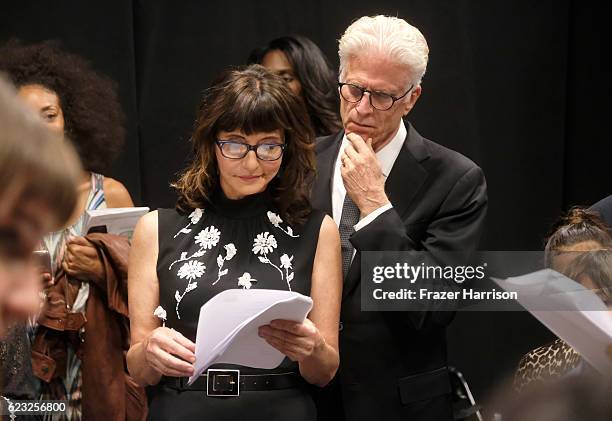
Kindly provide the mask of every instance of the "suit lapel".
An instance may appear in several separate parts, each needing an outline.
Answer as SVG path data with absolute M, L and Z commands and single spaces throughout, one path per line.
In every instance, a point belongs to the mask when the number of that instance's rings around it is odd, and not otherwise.
M 401 218 L 403 218 L 426 179 L 428 174 L 427 170 L 420 163 L 428 158 L 429 154 L 425 147 L 423 139 L 413 127 L 410 123 L 407 123 L 407 136 L 400 152 L 385 183 L 385 191 L 391 203 Z
M 337 134 L 318 139 L 315 147 L 317 159 L 317 172 L 311 202 L 313 207 L 321 210 L 333 217 L 332 204 L 332 187 L 334 171 L 334 167 L 344 134 L 344 130 Z

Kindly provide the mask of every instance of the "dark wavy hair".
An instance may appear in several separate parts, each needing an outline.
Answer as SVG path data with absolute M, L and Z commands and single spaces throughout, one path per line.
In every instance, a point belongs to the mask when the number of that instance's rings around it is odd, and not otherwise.
M 265 55 L 272 50 L 278 50 L 284 53 L 292 67 L 298 80 L 302 86 L 302 95 L 315 132 L 318 137 L 337 133 L 342 127 L 339 112 L 339 100 L 336 74 L 332 69 L 324 55 L 317 45 L 306 37 L 297 35 L 279 37 L 271 41 L 265 46 L 256 49 L 251 52 L 248 59 L 249 64 L 255 63 L 261 64 Z
M 52 91 L 58 96 L 64 118 L 66 135 L 73 143 L 86 170 L 94 172 L 105 173 L 121 149 L 125 140 L 124 117 L 116 92 L 116 84 L 110 79 L 95 72 L 87 61 L 75 55 L 62 51 L 57 41 L 48 41 L 38 44 L 24 45 L 18 40 L 13 39 L 0 48 L 0 72 L 6 73 L 8 77 L 18 88 L 27 85 L 40 85 Z
M 286 145 L 279 173 L 268 185 L 268 189 L 282 217 L 290 223 L 302 224 L 311 210 L 309 192 L 314 176 L 314 136 L 304 105 L 289 89 L 281 78 L 258 64 L 226 71 L 204 93 L 197 115 L 191 140 L 194 154 L 193 160 L 173 185 L 179 196 L 176 208 L 180 211 L 185 212 L 208 205 L 214 192 L 219 186 L 218 168 L 215 153 L 217 135 L 222 131 L 241 130 L 247 134 L 282 130 Z

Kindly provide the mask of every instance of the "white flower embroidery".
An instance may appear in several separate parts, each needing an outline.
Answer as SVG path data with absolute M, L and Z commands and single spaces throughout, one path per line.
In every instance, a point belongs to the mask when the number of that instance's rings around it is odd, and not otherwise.
M 191 224 L 197 224 L 201 218 L 203 214 L 203 213 L 202 209 L 198 208 L 197 208 L 189 215 L 190 221 L 191 219 Z
M 293 233 L 293 229 L 289 226 L 287 226 L 287 230 L 280 226 L 280 225 L 283 221 L 279 215 L 268 210 L 267 215 L 269 220 L 274 227 L 279 229 L 284 232 L 288 235 L 294 238 L 300 237 L 298 236 L 300 235 L 294 235 Z
M 226 260 L 231 260 L 231 258 L 235 256 L 237 252 L 237 250 L 233 243 L 228 243 L 230 244 L 227 244 L 223 247 L 225 248 L 227 253 L 226 256 Z
M 154 311 L 153 315 L 157 317 L 162 320 L 162 326 L 165 327 L 165 325 L 167 318 L 167 314 L 165 310 L 164 310 L 162 306 L 158 306 Z
M 290 257 L 284 253 L 281 259 L 281 267 L 285 268 L 285 273 L 283 273 L 282 269 L 273 263 L 268 256 L 268 254 L 277 248 L 278 244 L 274 236 L 269 234 L 269 232 L 265 232 L 257 235 L 253 243 L 252 252 L 256 255 L 261 255 L 257 257 L 261 263 L 268 264 L 274 267 L 281 275 L 281 279 L 286 281 L 289 291 L 292 291 L 290 283 L 294 276 L 293 272 L 288 272 L 292 267 L 291 261 L 292 263 L 293 256 Z
M 238 278 L 238 285 L 243 287 L 243 289 L 250 289 L 253 283 L 257 283 L 257 279 L 251 278 L 251 275 L 247 272 L 245 272 L 242 276 Z
M 281 263 L 280 266 L 285 269 L 285 279 L 287 283 L 289 289 L 291 292 L 291 281 L 293 280 L 294 276 L 294 272 L 288 270 L 292 269 L 292 263 L 294 256 L 289 257 L 287 254 L 283 254 L 280 259 Z
M 230 243 L 223 246 L 226 251 L 226 256 L 224 257 L 220 254 L 217 256 L 218 274 L 217 280 L 211 284 L 214 285 L 220 280 L 220 278 L 228 273 L 228 269 L 222 269 L 225 261 L 231 260 L 236 254 L 237 250 L 233 243 Z
M 190 281 L 201 277 L 204 273 L 206 268 L 204 264 L 198 261 L 189 261 L 181 266 L 177 274 L 181 279 L 187 278 Z
M 219 241 L 220 237 L 220 231 L 213 226 L 209 226 L 196 235 L 195 239 L 195 243 L 201 247 L 201 249 L 210 249 L 215 246 L 216 246 Z
M 293 257 L 292 255 L 290 259 L 287 254 L 283 254 L 281 257 L 281 268 L 290 269 L 292 268 L 292 263 Z
M 215 227 L 211 225 L 202 230 L 196 235 L 195 239 L 195 243 L 200 246 L 199 250 L 198 250 L 190 256 L 187 255 L 187 252 L 182 252 L 179 259 L 171 263 L 169 267 L 170 271 L 174 265 L 179 262 L 187 261 L 192 259 L 201 257 L 205 255 L 207 249 L 212 249 L 212 247 L 216 246 L 219 241 L 221 232 Z
M 283 222 L 283 221 L 280 217 L 280 216 L 270 211 L 268 211 L 267 214 L 269 220 L 275 227 L 279 227 L 279 224 Z
M 277 242 L 274 236 L 269 234 L 269 232 L 265 232 L 257 235 L 254 241 L 252 250 L 254 254 L 261 254 L 265 256 L 268 253 L 272 252 L 277 246 Z
M 199 208 L 196 208 L 189 216 L 190 222 L 189 224 L 180 230 L 175 234 L 173 238 L 175 238 L 182 233 L 183 234 L 187 234 L 191 233 L 191 229 L 189 227 L 198 223 L 200 220 L 203 214 L 203 210 Z

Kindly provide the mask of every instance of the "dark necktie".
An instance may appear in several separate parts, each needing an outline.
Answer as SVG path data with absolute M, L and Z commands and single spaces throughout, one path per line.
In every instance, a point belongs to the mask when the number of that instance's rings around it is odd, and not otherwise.
M 339 231 L 341 243 L 342 259 L 343 277 L 345 278 L 351 263 L 354 248 L 349 240 L 350 235 L 354 232 L 354 226 L 359 221 L 360 213 L 359 209 L 348 195 L 346 194 L 343 205 L 339 228 Z

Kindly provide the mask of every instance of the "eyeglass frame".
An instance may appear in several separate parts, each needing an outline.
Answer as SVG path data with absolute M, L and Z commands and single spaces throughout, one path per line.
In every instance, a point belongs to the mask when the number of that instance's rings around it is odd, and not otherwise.
M 223 157 L 227 159 L 232 159 L 236 160 L 245 158 L 251 150 L 255 152 L 257 159 L 267 162 L 273 162 L 279 160 L 283 156 L 287 143 L 263 143 L 255 145 L 251 145 L 247 143 L 239 142 L 232 140 L 219 140 L 221 139 L 215 141 L 215 143 L 218 147 Z M 245 145 L 247 148 L 247 150 L 243 156 L 239 158 L 229 157 L 224 154 L 222 146 L 225 144 L 231 144 L 236 144 Z M 261 146 L 281 146 L 281 153 L 278 158 L 272 159 L 262 159 L 258 153 L 258 148 Z
M 369 101 L 371 106 L 375 109 L 381 111 L 386 111 L 390 110 L 397 101 L 405 97 L 409 93 L 413 90 L 414 86 L 413 84 L 403 95 L 397 97 L 390 94 L 384 92 L 374 91 L 367 89 L 353 83 L 347 83 L 338 81 L 339 93 L 342 98 L 350 103 L 358 103 L 362 100 L 365 93 L 369 93 Z M 391 98 L 393 101 L 389 107 L 385 109 L 382 109 L 375 106 L 372 101 L 372 92 L 381 95 L 385 95 Z M 360 90 L 361 94 L 360 98 L 356 101 L 349 100 L 342 95 L 342 87 L 346 85 L 351 86 L 356 88 Z

